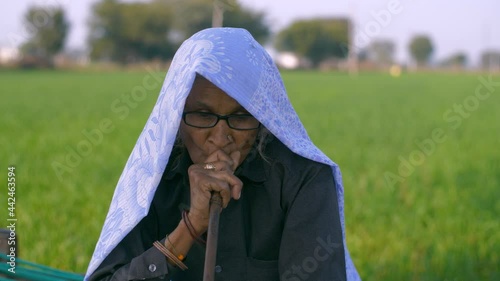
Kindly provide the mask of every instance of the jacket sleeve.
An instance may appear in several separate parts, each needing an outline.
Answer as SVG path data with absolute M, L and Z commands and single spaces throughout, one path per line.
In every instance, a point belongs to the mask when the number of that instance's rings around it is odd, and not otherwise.
M 115 248 L 103 261 L 94 273 L 89 278 L 89 280 L 96 281 L 121 280 L 119 281 L 130 280 L 169 280 L 170 276 L 176 274 L 180 269 L 169 264 L 166 258 L 157 248 L 153 246 L 153 242 L 158 240 L 158 224 L 156 212 L 151 208 L 149 214 L 138 223 L 134 228 Z M 163 237 L 162 244 L 166 240 Z

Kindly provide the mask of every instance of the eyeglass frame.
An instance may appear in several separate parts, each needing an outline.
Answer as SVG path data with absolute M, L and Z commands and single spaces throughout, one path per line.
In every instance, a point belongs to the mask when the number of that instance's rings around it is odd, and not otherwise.
M 249 114 L 235 114 L 223 115 L 219 115 L 215 113 L 198 111 L 190 111 L 186 112 L 182 112 L 182 119 L 186 125 L 196 128 L 206 129 L 215 127 L 219 122 L 221 119 L 226 121 L 226 123 L 230 129 L 245 131 L 250 130 L 255 130 L 260 128 L 261 124 L 259 121 L 257 127 L 247 129 L 235 128 L 230 124 L 229 119 L 229 118 L 234 117 L 252 117 L 256 119 L 258 121 L 253 115 Z M 203 127 L 190 124 L 186 122 L 186 114 L 197 113 L 205 114 L 217 117 L 217 119 L 215 123 L 211 126 L 203 126 Z

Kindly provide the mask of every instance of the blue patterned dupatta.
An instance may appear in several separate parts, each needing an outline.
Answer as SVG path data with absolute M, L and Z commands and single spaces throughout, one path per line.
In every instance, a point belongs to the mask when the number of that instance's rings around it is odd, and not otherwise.
M 312 143 L 289 100 L 279 72 L 269 55 L 247 30 L 236 28 L 210 28 L 197 33 L 183 43 L 175 55 L 153 110 L 127 162 L 124 170 L 119 180 L 98 242 L 87 272 L 85 280 L 114 248 L 147 214 L 154 195 L 169 159 L 180 123 L 185 102 L 197 73 L 203 76 L 237 101 L 256 118 L 275 136 L 292 151 L 306 158 L 331 166 L 334 175 L 343 236 L 345 241 L 343 190 L 341 174 L 338 166 L 333 162 Z M 346 267 L 348 280 L 359 280 L 359 277 L 345 246 Z

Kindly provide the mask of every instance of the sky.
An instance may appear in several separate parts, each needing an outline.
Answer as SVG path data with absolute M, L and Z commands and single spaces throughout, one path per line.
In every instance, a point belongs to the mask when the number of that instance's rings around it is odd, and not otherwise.
M 438 61 L 458 52 L 466 52 L 472 67 L 478 63 L 482 51 L 489 49 L 500 50 L 500 0 L 363 0 L 309 0 L 305 1 L 289 0 L 238 0 L 241 4 L 249 8 L 265 12 L 272 30 L 276 32 L 298 19 L 306 19 L 316 17 L 347 16 L 354 20 L 355 32 L 354 43 L 357 49 L 364 47 L 371 41 L 378 39 L 389 39 L 396 43 L 396 59 L 403 63 L 408 62 L 408 43 L 415 34 L 424 34 L 430 36 L 435 47 L 433 61 Z M 85 39 L 87 35 L 87 26 L 91 5 L 99 0 L 19 0 L 17 1 L 4 1 L 1 6 L 0 17 L 0 47 L 15 47 L 26 38 L 27 33 L 23 27 L 22 18 L 28 7 L 34 4 L 41 5 L 61 5 L 66 11 L 71 24 L 71 28 L 67 44 L 69 48 L 85 48 Z M 173 4 L 179 0 L 172 0 Z

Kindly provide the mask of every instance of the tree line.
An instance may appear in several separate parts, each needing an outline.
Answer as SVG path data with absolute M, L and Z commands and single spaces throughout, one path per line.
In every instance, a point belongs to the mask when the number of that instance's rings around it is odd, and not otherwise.
M 171 60 L 175 51 L 186 38 L 200 30 L 212 26 L 214 1 L 223 8 L 223 26 L 244 27 L 263 45 L 271 40 L 271 32 L 264 12 L 253 10 L 240 4 L 235 0 L 154 0 L 135 2 L 123 2 L 116 0 L 101 0 L 93 5 L 89 22 L 89 34 L 87 41 L 90 58 L 95 61 L 110 61 L 126 64 L 152 60 Z M 351 47 L 356 49 L 358 59 L 371 61 L 381 65 L 389 65 L 394 63 L 395 44 L 389 40 L 375 40 L 367 47 L 358 49 L 351 44 L 352 22 L 347 18 L 318 18 L 306 20 L 298 20 L 281 30 L 273 39 L 273 46 L 280 51 L 288 51 L 308 60 L 315 67 L 328 58 L 347 59 Z M 23 45 L 21 49 L 25 55 L 49 59 L 62 50 L 70 27 L 65 11 L 59 7 L 31 6 L 25 14 L 24 22 L 30 31 L 31 36 Z M 418 66 L 424 66 L 430 62 L 435 47 L 430 37 L 425 35 L 416 35 L 411 40 L 408 46 L 409 53 Z M 465 66 L 468 57 L 463 53 L 457 53 L 439 63 L 445 66 Z M 483 66 L 500 65 L 500 52 L 490 51 L 484 53 L 482 59 Z

